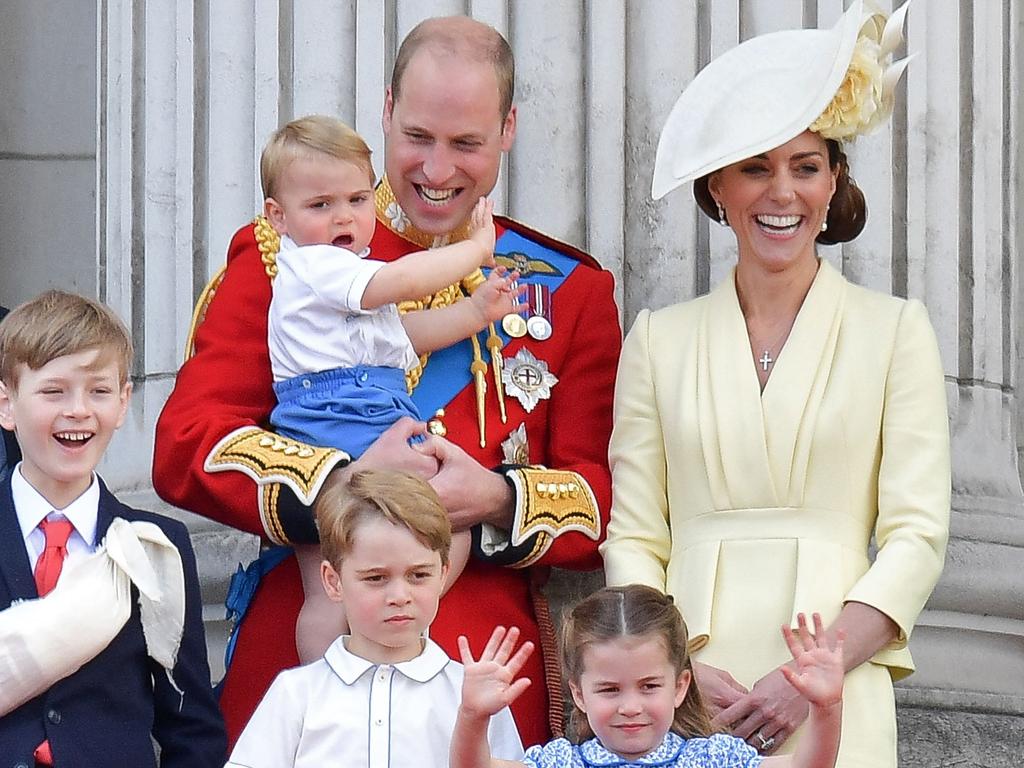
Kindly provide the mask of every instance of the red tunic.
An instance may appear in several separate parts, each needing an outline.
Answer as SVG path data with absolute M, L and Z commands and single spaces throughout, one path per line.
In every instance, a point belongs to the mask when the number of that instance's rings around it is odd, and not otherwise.
M 243 427 L 263 427 L 275 403 L 266 338 L 271 286 L 251 224 L 238 230 L 229 248 L 226 272 L 195 335 L 195 353 L 183 366 L 157 425 L 154 459 L 154 487 L 170 503 L 275 542 L 309 541 L 313 533 L 311 512 L 285 484 L 260 484 L 253 471 L 207 471 L 207 461 L 224 437 Z M 621 340 L 612 276 L 587 256 L 506 219 L 497 219 L 499 237 L 507 228 L 579 262 L 552 296 L 553 335 L 547 341 L 513 340 L 503 351 L 507 361 L 525 344 L 560 380 L 529 414 L 516 398 L 506 395 L 507 424 L 502 424 L 490 379 L 486 406 L 487 448 L 479 447 L 475 391 L 471 384 L 460 390 L 446 407 L 445 423 L 450 437 L 486 467 L 502 464 L 501 441 L 525 422 L 532 464 L 578 473 L 592 491 L 600 512 L 602 537 L 610 504 L 610 478 L 607 462 L 614 380 Z M 430 636 L 457 659 L 456 636 L 466 633 L 475 652 L 481 650 L 494 625 L 519 626 L 523 636 L 549 652 L 534 654 L 523 672 L 535 682 L 512 708 L 525 745 L 545 742 L 551 736 L 544 668 L 549 669 L 549 684 L 557 685 L 558 660 L 549 637 L 542 638 L 537 613 L 546 613 L 546 603 L 537 596 L 551 566 L 578 569 L 599 568 L 598 541 L 574 529 L 555 532 L 538 560 L 533 549 L 530 568 L 513 567 L 531 546 L 510 549 L 491 562 L 474 557 L 443 599 Z M 232 745 L 278 670 L 297 664 L 293 627 L 303 596 L 295 558 L 288 558 L 263 579 L 240 630 L 233 660 L 224 685 L 221 703 Z M 373 257 L 388 261 L 419 249 L 379 223 L 371 247 Z M 516 504 L 530 504 L 519 492 Z M 555 686 L 555 705 L 560 704 L 560 690 Z

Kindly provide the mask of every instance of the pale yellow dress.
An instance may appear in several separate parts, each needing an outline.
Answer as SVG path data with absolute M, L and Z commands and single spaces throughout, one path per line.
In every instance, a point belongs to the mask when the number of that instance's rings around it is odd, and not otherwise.
M 696 660 L 721 667 L 747 687 L 790 657 L 778 628 L 801 612 L 819 611 L 827 625 L 847 601 L 865 602 L 889 616 L 900 627 L 900 638 L 846 677 L 840 768 L 882 768 L 896 764 L 895 714 L 891 681 L 914 670 L 905 642 L 941 571 L 948 532 L 950 465 L 945 389 L 936 340 L 922 305 L 855 287 L 824 260 L 762 394 L 732 276 L 710 294 L 690 302 L 639 315 L 624 344 L 618 376 L 610 454 L 613 479 L 612 517 L 602 550 L 608 584 L 645 583 L 673 594 L 697 646 Z M 871 534 L 877 537 L 878 553 L 873 562 L 867 557 Z

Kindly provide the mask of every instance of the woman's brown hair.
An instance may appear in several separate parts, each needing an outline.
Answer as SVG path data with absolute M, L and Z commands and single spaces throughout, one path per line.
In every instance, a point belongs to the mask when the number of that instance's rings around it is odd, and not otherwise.
M 837 169 L 836 188 L 830 202 L 827 217 L 827 229 L 818 234 L 816 242 L 827 245 L 852 241 L 860 234 L 866 224 L 867 208 L 863 193 L 850 176 L 848 159 L 837 141 L 829 139 L 826 143 L 830 168 Z M 718 221 L 718 213 L 716 204 L 708 188 L 710 174 L 694 180 L 693 193 L 696 201 L 701 210 L 714 221 Z
M 578 687 L 583 671 L 585 650 L 589 645 L 630 637 L 650 636 L 663 642 L 677 678 L 685 671 L 690 672 L 691 682 L 683 701 L 676 709 L 671 730 L 684 738 L 702 737 L 712 734 L 710 721 L 695 681 L 689 656 L 687 631 L 681 615 L 670 597 L 652 588 L 641 585 L 602 588 L 581 601 L 565 618 L 562 637 L 562 661 L 566 679 Z M 579 743 L 594 736 L 585 715 L 574 703 L 570 718 L 570 732 Z

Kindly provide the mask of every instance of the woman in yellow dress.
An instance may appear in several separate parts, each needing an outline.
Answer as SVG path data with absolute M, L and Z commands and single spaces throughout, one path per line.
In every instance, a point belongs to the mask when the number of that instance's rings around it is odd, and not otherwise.
M 935 336 L 922 305 L 855 287 L 815 252 L 815 243 L 846 242 L 865 226 L 865 206 L 840 144 L 886 120 L 903 62 L 891 64 L 891 53 L 901 40 L 902 10 L 889 20 L 863 13 L 858 0 L 832 29 L 779 32 L 750 39 L 709 64 L 681 95 L 661 135 L 654 176 L 655 199 L 691 180 L 701 210 L 735 232 L 739 258 L 732 275 L 705 297 L 638 316 L 625 342 L 620 364 L 610 454 L 613 477 L 612 517 L 602 549 L 608 584 L 644 583 L 673 594 L 690 628 L 699 685 L 720 727 L 745 739 L 764 754 L 793 751 L 808 709 L 778 670 L 789 658 L 778 625 L 794 625 L 798 612 L 821 611 L 830 634 L 844 629 L 846 678 L 840 768 L 896 766 L 896 722 L 892 682 L 914 670 L 906 640 L 941 571 L 948 532 L 950 469 L 944 382 Z M 868 555 L 873 536 L 878 554 Z

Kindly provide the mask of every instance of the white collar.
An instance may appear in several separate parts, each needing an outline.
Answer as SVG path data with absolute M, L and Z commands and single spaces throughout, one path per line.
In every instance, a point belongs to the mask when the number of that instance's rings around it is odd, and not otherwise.
M 12 472 L 11 483 L 12 496 L 23 538 L 26 539 L 48 515 L 55 512 L 71 522 L 75 530 L 90 547 L 94 546 L 97 526 L 99 495 L 99 485 L 94 472 L 89 488 L 63 509 L 57 510 L 25 479 L 20 470 L 21 461 Z
M 442 671 L 452 661 L 438 645 L 428 638 L 424 638 L 424 647 L 419 655 L 410 660 L 389 665 L 373 662 L 351 653 L 345 646 L 344 641 L 350 636 L 344 635 L 334 641 L 326 652 L 324 658 L 328 665 L 346 685 L 352 685 L 368 670 L 381 666 L 391 666 L 405 676 L 416 682 L 425 683 Z
M 347 249 L 338 247 L 331 244 L 316 244 L 304 246 L 298 246 L 287 234 L 280 236 L 280 251 L 289 251 L 297 249 L 301 247 L 308 248 L 316 248 L 333 249 L 345 251 L 349 253 L 354 253 Z M 370 253 L 370 247 L 368 246 L 356 255 L 362 260 L 368 257 Z

